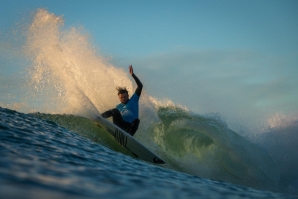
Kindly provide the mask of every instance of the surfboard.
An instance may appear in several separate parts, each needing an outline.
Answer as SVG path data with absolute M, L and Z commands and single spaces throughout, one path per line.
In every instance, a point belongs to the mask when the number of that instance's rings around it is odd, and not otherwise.
M 152 163 L 162 164 L 166 163 L 137 140 L 129 134 L 108 120 L 102 117 L 97 117 L 96 121 L 99 126 L 100 126 L 113 136 L 117 142 L 129 151 L 139 159 Z

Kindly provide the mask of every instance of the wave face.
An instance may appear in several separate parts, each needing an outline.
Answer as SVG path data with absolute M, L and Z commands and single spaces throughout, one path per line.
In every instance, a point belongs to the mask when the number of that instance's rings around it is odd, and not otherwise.
M 102 145 L 129 156 L 131 155 L 122 148 L 105 132 L 95 126 L 91 120 L 102 112 L 115 106 L 118 102 L 115 87 L 125 85 L 130 93 L 134 93 L 134 83 L 124 70 L 115 67 L 108 63 L 108 60 L 101 56 L 98 49 L 93 46 L 88 34 L 80 27 L 65 28 L 63 18 L 55 15 L 43 9 L 39 9 L 34 14 L 31 22 L 23 27 L 25 36 L 20 48 L 22 52 L 19 58 L 25 60 L 19 69 L 23 71 L 20 80 L 22 85 L 18 90 L 10 84 L 5 85 L 9 96 L 14 94 L 14 98 L 9 97 L 10 102 L 0 104 L 3 107 L 31 114 L 35 117 L 54 122 L 67 129 Z M 256 138 L 248 139 L 231 130 L 225 122 L 217 115 L 202 115 L 194 113 L 170 102 L 163 103 L 147 94 L 145 88 L 140 101 L 140 114 L 141 124 L 135 137 L 146 146 L 162 158 L 167 163 L 163 167 L 210 179 L 219 180 L 256 188 L 298 194 L 298 173 L 295 169 L 298 161 L 294 154 L 297 154 L 297 119 L 280 126 L 270 126 Z
M 71 115 L 33 114 L 25 114 L 0 107 L 0 150 L 1 154 L 0 161 L 0 189 L 2 198 L 65 198 L 69 197 L 76 198 L 152 198 L 161 197 L 172 198 L 224 198 L 228 197 L 239 198 L 295 198 L 294 196 L 258 190 L 250 188 L 202 178 L 186 174 L 144 162 L 105 147 L 103 143 L 110 147 L 117 146 L 116 141 L 110 142 L 101 135 L 102 131 L 91 121 L 85 118 Z M 54 120 L 79 131 L 82 135 L 71 131 L 50 120 Z M 38 119 L 43 117 L 49 120 Z
M 224 181 L 260 189 L 273 190 L 279 190 L 280 173 L 276 164 L 266 150 L 248 141 L 229 129 L 220 119 L 212 117 L 200 116 L 186 111 L 178 107 L 168 106 L 170 107 L 159 107 L 157 113 L 161 121 L 151 124 L 147 130 L 141 130 L 134 136 L 151 150 L 161 157 L 166 163 L 164 167 L 174 170 L 206 178 Z M 91 121 L 85 118 L 71 115 L 59 115 L 34 113 L 33 116 L 57 123 L 62 126 L 116 151 L 129 155 L 127 151 L 119 146 L 115 140 L 110 135 L 99 128 Z

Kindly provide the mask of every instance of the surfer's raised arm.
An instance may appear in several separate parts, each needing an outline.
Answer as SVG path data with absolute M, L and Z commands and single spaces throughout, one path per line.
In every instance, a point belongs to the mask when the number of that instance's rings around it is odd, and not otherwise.
M 135 92 L 138 96 L 140 96 L 142 91 L 143 85 L 136 75 L 134 74 L 132 65 L 130 65 L 129 68 L 129 73 L 131 74 L 135 81 L 137 85 L 137 88 Z

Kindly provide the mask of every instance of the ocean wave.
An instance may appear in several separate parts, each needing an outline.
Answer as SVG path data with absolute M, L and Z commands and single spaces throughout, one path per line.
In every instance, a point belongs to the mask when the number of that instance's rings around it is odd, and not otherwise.
M 151 150 L 161 157 L 166 162 L 165 167 L 175 170 L 206 178 L 224 181 L 262 189 L 274 190 L 278 189 L 280 174 L 277 166 L 267 151 L 257 145 L 250 142 L 236 133 L 229 129 L 227 125 L 217 116 L 204 116 L 192 113 L 180 107 L 172 106 L 166 107 L 159 107 L 157 112 L 160 122 L 152 122 L 147 131 L 142 130 L 136 133 L 135 137 Z M 108 147 L 121 153 L 129 155 L 129 153 L 123 148 L 107 133 L 97 126 L 92 120 L 82 117 L 71 115 L 48 114 L 34 113 L 33 116 L 55 122 L 72 131 L 80 134 L 92 140 L 103 144 Z M 145 127 L 149 124 L 143 124 Z

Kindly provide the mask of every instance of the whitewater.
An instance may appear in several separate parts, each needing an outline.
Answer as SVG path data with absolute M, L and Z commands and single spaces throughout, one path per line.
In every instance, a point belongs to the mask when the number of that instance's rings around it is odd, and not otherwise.
M 112 66 L 108 59 L 101 55 L 99 49 L 92 44 L 92 40 L 83 27 L 72 27 L 68 29 L 64 27 L 64 19 L 44 9 L 39 9 L 23 24 L 21 28 L 9 37 L 14 43 L 10 44 L 8 39 L 6 57 L 0 56 L 17 71 L 13 75 L 6 72 L 5 66 L 1 66 L 1 82 L 15 82 L 1 84 L 0 119 L 1 152 L 0 169 L 1 195 L 5 198 L 62 198 L 70 196 L 76 198 L 154 198 L 158 197 L 173 198 L 181 197 L 206 198 L 298 198 L 298 161 L 297 157 L 298 125 L 298 118 L 289 118 L 280 113 L 270 118 L 261 133 L 251 132 L 251 136 L 244 136 L 234 130 L 217 114 L 204 114 L 196 113 L 169 100 L 157 99 L 146 92 L 146 83 L 140 101 L 140 126 L 135 138 L 165 161 L 165 165 L 154 165 L 137 159 L 117 143 L 111 135 L 95 125 L 94 118 L 107 109 L 114 108 L 118 103 L 115 87 L 125 85 L 130 94 L 134 92 L 135 86 L 133 79 L 128 75 L 127 67 Z M 137 65 L 133 67 L 138 75 Z M 21 85 L 17 89 L 15 85 Z

